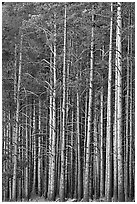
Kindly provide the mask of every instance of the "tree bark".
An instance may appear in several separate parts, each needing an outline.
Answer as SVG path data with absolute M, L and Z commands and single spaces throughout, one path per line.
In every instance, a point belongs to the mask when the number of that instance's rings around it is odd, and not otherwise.
M 38 195 L 41 196 L 41 159 L 42 161 L 41 154 L 41 137 L 42 139 L 41 134 L 41 100 L 39 97 L 39 104 L 38 105 L 39 109 L 38 124 Z
M 117 61 L 118 77 L 117 75 L 118 85 L 117 89 L 118 99 L 117 116 L 118 135 L 118 201 L 120 202 L 124 202 L 125 198 L 124 193 L 124 177 L 123 154 L 123 138 L 122 121 L 122 50 L 121 37 L 122 27 L 121 10 L 121 3 L 118 3 L 117 12 L 117 48 Z
M 102 86 L 100 96 L 100 113 L 101 111 L 100 116 L 100 197 L 102 197 L 103 198 L 105 194 L 105 183 L 104 168 L 104 147 L 103 143 L 104 139 L 103 128 L 103 120 L 104 116 L 103 105 L 104 104 L 103 101 L 104 95 L 103 91 L 104 91 Z
M 108 80 L 108 89 L 107 106 L 107 127 L 106 144 L 106 181 L 105 190 L 106 200 L 109 202 L 111 202 L 112 194 L 112 127 L 111 123 L 112 119 L 111 120 L 112 115 L 111 110 L 111 93 L 112 69 L 112 33 L 113 17 L 111 17 L 110 24 L 110 36 L 109 53 L 109 63 Z M 111 13 L 113 13 L 113 3 L 111 3 Z
M 89 173 L 90 157 L 90 146 L 92 134 L 91 131 L 92 115 L 93 96 L 93 59 L 94 43 L 94 27 L 92 27 L 91 34 L 91 45 L 90 62 L 90 77 L 89 94 L 89 103 L 88 108 L 87 125 L 87 134 L 86 151 L 86 162 L 85 166 L 84 181 L 84 201 L 87 202 L 89 201 Z M 94 22 L 94 14 L 92 14 L 92 22 Z M 92 11 L 94 10 L 94 6 L 92 6 Z
M 134 196 L 134 181 L 135 183 L 133 176 L 133 162 L 135 162 L 133 156 L 133 139 L 135 136 L 133 130 L 133 109 L 134 111 L 133 102 L 133 79 L 134 81 L 133 74 L 133 63 L 132 59 L 133 51 L 132 45 L 133 46 L 132 42 L 133 40 L 133 32 L 131 29 L 130 42 L 130 47 L 131 45 L 130 54 L 131 59 L 130 64 L 130 105 L 129 109 L 130 113 L 130 117 L 129 118 L 130 122 L 129 126 L 130 130 L 129 129 L 130 134 L 130 138 L 129 143 L 130 141 L 129 150 L 129 197 L 130 201 L 132 201 Z M 132 24 L 132 14 L 131 15 L 131 26 Z M 130 11 L 132 12 L 132 10 Z
M 12 191 L 12 200 L 15 201 L 16 201 L 17 184 L 17 152 L 18 146 L 17 144 L 18 140 L 18 136 L 19 120 L 19 113 L 20 105 L 19 96 L 20 92 L 21 78 L 22 61 L 22 47 L 23 39 L 23 35 L 21 34 L 20 46 L 19 63 L 19 71 L 18 76 L 17 91 L 16 108 L 15 130 L 13 142 L 14 143 L 13 164 L 13 174 Z
M 130 47 L 129 48 L 130 44 L 130 38 L 128 34 L 128 46 L 127 61 L 127 84 L 126 89 L 127 87 L 126 100 L 126 128 L 125 135 L 126 133 L 125 138 L 126 138 L 125 145 L 126 145 L 125 150 L 125 202 L 128 202 L 129 192 L 129 100 L 130 86 L 129 88 L 130 84 L 130 78 L 129 69 L 130 71 L 129 62 L 129 56 L 130 58 L 129 53 L 130 55 L 129 51 Z M 130 15 L 129 17 L 129 27 L 130 25 Z
M 36 193 L 36 175 L 37 177 L 36 172 L 37 174 L 36 163 L 37 163 L 36 160 L 37 155 L 36 144 L 37 146 L 36 141 L 36 103 L 34 99 L 33 101 L 33 124 L 32 129 L 33 127 L 32 136 L 33 140 L 32 141 L 33 157 L 32 156 L 33 164 L 33 180 L 32 191 L 32 195 L 33 197 Z
M 48 192 L 48 196 L 49 200 L 53 200 L 54 202 L 55 198 L 55 181 L 56 165 L 56 100 L 55 102 L 56 96 L 56 22 L 54 24 L 54 53 L 53 76 L 53 91 L 52 91 L 53 93 L 52 98 L 53 96 L 52 101 L 52 125 L 51 129 L 52 127 L 51 144 L 51 166 L 49 167 L 50 169 L 50 183 Z M 55 22 L 56 20 L 56 18 L 54 15 Z
M 27 108 L 28 104 L 28 101 L 26 97 L 26 115 L 26 117 L 25 115 L 26 119 L 25 123 L 26 121 L 25 127 L 26 125 L 25 129 L 26 127 L 25 132 L 26 139 L 25 137 L 26 143 L 26 153 L 25 157 L 26 155 L 26 160 L 27 164 L 25 168 L 25 195 L 26 199 L 28 199 L 28 195 L 29 189 L 28 190 L 29 186 L 28 187 L 29 174 L 28 170 L 29 160 L 28 147 L 29 149 L 28 144 L 29 137 L 27 136 L 29 136 L 28 133 L 28 106 Z
M 65 2 L 65 6 L 64 23 L 64 46 L 63 53 L 64 57 L 63 62 L 63 93 L 62 110 L 62 130 L 61 147 L 61 169 L 60 186 L 60 193 L 59 191 L 60 196 L 60 200 L 61 202 L 65 201 L 65 117 L 66 111 L 65 113 L 66 101 L 66 11 L 67 7 Z

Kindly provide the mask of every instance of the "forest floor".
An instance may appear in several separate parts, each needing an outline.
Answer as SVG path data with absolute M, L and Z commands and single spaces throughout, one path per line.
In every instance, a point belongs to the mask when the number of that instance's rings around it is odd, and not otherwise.
M 49 200 L 44 198 L 44 196 L 41 197 L 37 196 L 32 197 L 34 198 L 30 198 L 28 202 L 51 202 Z M 95 200 L 89 199 L 89 202 L 105 202 L 105 198 L 99 198 L 101 199 L 97 199 Z M 77 202 L 77 199 L 73 198 L 74 199 L 70 198 L 66 198 L 65 202 Z M 59 198 L 55 198 L 57 199 L 53 202 L 60 202 L 60 199 Z M 83 202 L 83 199 L 80 201 L 78 202 Z M 25 200 L 22 200 L 23 203 Z
M 40 197 L 38 195 L 34 195 L 28 200 L 30 201 L 23 200 L 25 199 L 19 200 L 16 201 L 19 202 L 50 202 L 47 197 L 46 200 L 44 196 Z M 105 197 L 103 198 L 95 199 L 91 200 L 93 199 L 89 199 L 89 202 L 106 202 Z M 74 199 L 70 198 L 66 198 L 65 201 L 66 202 L 78 202 L 77 200 L 78 199 L 72 198 Z M 60 202 L 60 198 L 56 198 L 56 200 L 54 201 L 51 202 Z M 134 198 L 132 201 L 130 200 L 127 202 L 135 202 Z M 78 201 L 81 202 L 83 202 L 83 198 L 81 201 Z M 114 202 L 113 199 L 112 197 L 112 202 Z

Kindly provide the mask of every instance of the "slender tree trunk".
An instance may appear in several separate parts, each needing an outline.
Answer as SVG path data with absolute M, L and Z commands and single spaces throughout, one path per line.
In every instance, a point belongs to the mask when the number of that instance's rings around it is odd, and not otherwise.
M 101 90 L 100 101 L 100 113 L 101 111 L 100 115 L 101 113 L 100 118 L 100 197 L 104 197 L 105 193 L 105 183 L 104 168 L 104 146 L 103 148 L 104 144 L 103 146 L 104 137 L 103 134 L 104 136 L 103 131 L 103 120 L 104 116 L 103 105 L 104 104 L 103 101 L 104 95 L 103 91 L 104 91 L 102 86 Z
M 118 99 L 118 92 L 117 94 L 118 82 L 117 78 L 118 76 L 118 68 L 117 70 L 118 65 L 117 60 L 118 62 L 117 51 L 117 38 L 116 39 L 116 46 L 115 67 L 115 102 L 114 119 L 114 128 L 113 145 L 113 153 L 114 169 L 114 188 L 113 192 L 114 202 L 117 202 L 118 200 L 118 132 L 117 119 L 117 115 Z M 115 35 L 117 36 L 117 34 Z
M 122 58 L 121 51 L 122 53 L 121 42 L 121 37 L 122 27 L 121 10 L 121 3 L 118 3 L 117 14 L 117 50 L 117 59 L 118 77 L 117 75 L 118 81 L 117 93 L 118 95 L 118 104 L 117 115 L 118 137 L 118 200 L 119 202 L 123 202 L 124 200 L 124 178 L 123 154 L 123 137 L 122 120 Z
M 98 127 L 97 120 L 97 107 L 95 107 L 94 120 L 94 162 L 93 167 L 94 165 L 94 198 L 97 199 L 99 198 L 99 156 L 98 147 L 99 149 L 98 144 L 98 130 L 97 125 Z
M 33 178 L 32 180 L 33 170 L 32 168 L 33 164 L 33 143 L 32 145 L 33 141 L 32 135 L 33 123 L 33 115 L 32 111 L 33 113 L 32 108 L 32 97 L 30 97 L 30 103 L 28 111 L 29 113 L 29 121 L 28 125 L 29 123 L 29 128 L 28 132 L 29 136 L 29 149 L 30 147 L 29 156 L 29 176 L 30 174 L 29 179 L 29 197 L 32 190 L 33 180 Z
M 129 195 L 130 201 L 132 201 L 134 194 L 134 182 L 135 182 L 133 178 L 133 162 L 135 162 L 133 158 L 133 135 L 135 138 L 133 130 L 133 110 L 134 112 L 133 105 L 133 79 L 134 81 L 133 74 L 133 63 L 131 58 L 130 67 L 130 105 L 129 109 L 130 113 L 130 119 L 129 117 L 130 122 L 129 126 L 130 130 L 129 133 L 130 131 L 130 137 L 129 144 L 130 142 L 129 149 Z M 133 33 L 131 32 L 133 32 L 131 29 L 130 43 L 131 47 L 130 52 L 130 57 L 132 57 L 133 53 L 132 48 L 133 50 L 132 45 L 132 37 Z M 131 15 L 131 26 L 132 24 L 132 13 Z
M 78 161 L 78 187 L 77 185 L 78 191 L 78 201 L 80 201 L 82 197 L 82 176 L 81 161 L 81 143 L 80 128 L 80 119 L 79 121 L 80 117 L 80 104 L 79 91 L 78 84 L 77 87 L 77 155 L 78 159 L 77 157 Z M 78 73 L 77 75 L 77 81 L 78 79 Z
M 49 160 L 48 151 L 49 150 L 48 147 L 49 147 L 48 143 L 48 139 L 49 133 L 48 135 L 49 127 L 48 129 L 49 124 L 48 115 L 48 108 L 46 111 L 47 118 L 46 116 L 46 122 L 45 122 L 46 124 L 45 137 L 43 138 L 45 146 L 43 153 L 44 153 L 44 174 L 43 172 L 44 176 L 43 186 L 44 190 L 43 188 L 44 193 L 44 197 L 47 198 L 48 184 L 48 161 L 49 163 L 48 158 Z
M 110 26 L 110 36 L 109 53 L 109 64 L 108 81 L 108 90 L 107 107 L 107 127 L 106 144 L 106 186 L 105 190 L 106 200 L 109 202 L 111 202 L 112 194 L 112 133 L 111 116 L 112 118 L 111 109 L 111 93 L 112 69 L 112 33 L 113 17 L 111 17 Z M 111 3 L 111 12 L 113 12 L 113 3 Z
M 21 35 L 20 46 L 19 63 L 19 69 L 18 78 L 17 89 L 17 93 L 16 106 L 17 104 L 16 111 L 16 120 L 15 122 L 16 126 L 15 124 L 16 129 L 15 130 L 13 144 L 14 142 L 14 149 L 13 153 L 14 151 L 13 160 L 13 174 L 12 191 L 12 200 L 15 201 L 16 201 L 17 184 L 17 151 L 18 145 L 17 147 L 18 136 L 19 120 L 19 110 L 20 106 L 19 102 L 20 104 L 19 97 L 20 89 L 21 81 L 21 77 L 22 61 L 22 49 L 23 35 Z
M 36 170 L 37 172 L 36 165 L 36 155 L 37 157 L 36 147 L 37 143 L 36 145 L 36 106 L 35 102 L 36 103 L 34 99 L 33 101 L 33 125 L 32 129 L 33 127 L 32 135 L 33 141 L 32 139 L 33 146 L 32 144 L 33 148 L 33 159 L 32 157 L 33 161 L 33 180 L 32 191 L 32 195 L 33 197 L 36 193 Z
M 15 48 L 14 55 L 15 59 L 14 66 L 14 101 L 16 104 L 16 100 L 17 88 L 17 45 L 15 42 Z
M 42 165 L 41 160 L 42 160 L 41 153 L 41 100 L 39 97 L 39 109 L 38 124 L 38 195 L 41 196 L 41 163 Z
M 74 133 L 74 126 L 73 122 L 74 118 L 74 111 L 72 110 L 71 125 L 71 149 L 72 147 L 71 152 L 71 198 L 73 198 L 74 190 L 74 160 L 73 162 L 74 158 L 74 135 L 73 137 Z
M 85 102 L 85 121 L 84 125 L 85 127 L 85 131 L 84 144 L 84 166 L 85 168 L 86 158 L 86 150 L 87 136 L 87 118 L 88 106 L 87 101 L 88 103 L 88 92 L 86 92 L 86 96 L 84 97 L 86 97 Z M 84 171 L 83 170 L 83 172 L 84 172 Z M 83 175 L 84 177 L 84 174 Z
M 52 127 L 51 144 L 51 166 L 48 168 L 52 168 L 50 170 L 50 176 L 51 176 L 50 180 L 50 184 L 49 188 L 48 195 L 49 200 L 53 200 L 54 202 L 55 198 L 55 181 L 56 165 L 56 101 L 55 103 L 56 95 L 56 23 L 55 21 L 54 28 L 54 57 L 53 74 L 53 90 L 52 107 L 52 114 L 53 112 L 52 119 L 52 125 L 51 129 Z
M 90 152 L 91 134 L 92 136 L 91 130 L 92 116 L 92 112 L 93 96 L 93 59 L 94 43 L 94 27 L 92 27 L 91 36 L 91 51 L 90 55 L 91 53 L 90 60 L 90 77 L 89 94 L 89 103 L 87 120 L 87 134 L 86 151 L 86 159 L 84 179 L 84 201 L 87 202 L 89 201 L 89 173 L 90 157 Z M 92 14 L 92 22 L 94 22 L 94 14 Z M 92 9 L 93 11 L 93 6 Z
M 64 48 L 63 53 L 64 53 L 63 70 L 63 94 L 62 111 L 62 130 L 61 147 L 61 169 L 60 186 L 60 199 L 62 203 L 65 199 L 65 115 L 66 111 L 65 113 L 66 101 L 66 5 L 65 3 L 65 8 L 64 25 Z
M 52 142 L 53 126 L 53 91 L 52 93 L 53 89 L 53 73 L 52 75 L 51 73 L 50 80 L 50 84 L 52 88 L 52 90 L 50 90 L 49 105 L 49 165 L 48 180 L 48 197 L 50 196 L 51 184 L 51 174 L 52 158 L 51 160 L 52 156 Z M 52 73 L 52 65 L 53 67 L 52 58 L 52 54 L 51 52 L 50 59 L 50 72 Z
M 28 144 L 28 139 L 29 141 L 28 132 L 28 109 L 27 104 L 28 106 L 28 101 L 26 97 L 26 117 L 25 115 L 26 119 L 26 124 L 24 125 L 26 125 L 25 129 L 26 127 L 25 132 L 26 136 L 25 134 L 26 138 L 26 160 L 27 164 L 25 168 L 25 196 L 27 200 L 28 198 L 28 189 L 29 191 L 28 187 L 29 188 L 28 184 L 29 176 L 28 168 L 29 160 L 28 147 L 29 149 Z
M 69 165 L 68 166 L 69 160 L 68 153 L 69 147 L 68 149 L 69 139 L 69 134 L 68 130 L 69 126 L 68 127 L 69 121 L 69 113 L 68 115 L 69 107 L 69 87 L 67 85 L 69 81 L 69 65 L 67 62 L 66 68 L 67 66 L 66 75 L 66 140 L 65 138 L 66 142 L 66 148 L 67 146 L 66 150 L 65 163 L 65 197 L 68 197 L 69 187 L 68 172 L 68 167 Z
M 126 89 L 127 87 L 126 102 L 126 132 L 125 132 L 126 134 L 125 139 L 126 137 L 126 142 L 125 146 L 126 144 L 125 151 L 125 202 L 128 202 L 129 192 L 129 97 L 130 91 L 129 93 L 130 89 L 130 78 L 129 69 L 130 71 L 129 62 L 129 52 L 130 46 L 129 48 L 130 43 L 130 39 L 128 35 L 128 46 L 127 61 L 127 84 Z M 130 27 L 130 22 L 129 25 Z M 130 17 L 129 18 L 130 20 Z

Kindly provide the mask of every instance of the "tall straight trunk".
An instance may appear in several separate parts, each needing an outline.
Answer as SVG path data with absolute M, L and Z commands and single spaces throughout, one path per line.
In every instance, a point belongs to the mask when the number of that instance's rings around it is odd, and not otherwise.
M 20 105 L 19 96 L 20 92 L 21 78 L 22 61 L 22 47 L 23 39 L 23 35 L 21 34 L 20 46 L 19 61 L 19 68 L 18 77 L 17 90 L 16 107 L 16 112 L 15 131 L 13 141 L 14 146 L 13 155 L 14 153 L 13 158 L 13 174 L 12 191 L 12 200 L 15 201 L 16 199 L 17 183 L 17 152 L 18 146 L 17 144 L 18 140 L 18 136 L 19 120 L 19 111 Z
M 45 125 L 46 123 L 45 136 L 43 138 L 43 144 L 45 144 L 45 148 L 43 150 L 44 158 L 43 156 L 44 162 L 44 170 L 43 168 L 44 173 L 43 171 L 44 176 L 43 185 L 43 189 L 44 197 L 47 198 L 48 184 L 48 164 L 49 160 L 48 162 L 49 157 L 48 154 L 47 155 L 49 148 L 48 150 L 49 146 L 48 141 L 49 133 L 48 135 L 49 129 L 48 125 L 49 127 L 48 113 L 48 109 L 46 109 L 45 113 L 47 117 L 46 116 L 46 120 Z
M 33 141 L 32 136 L 32 125 L 33 121 L 32 106 L 32 97 L 28 97 L 28 101 L 30 102 L 28 110 L 28 114 L 29 118 L 27 119 L 29 119 L 28 123 L 28 127 L 29 143 L 29 149 L 30 151 L 28 152 L 29 156 L 29 164 L 28 162 L 29 168 L 28 166 L 29 174 L 28 172 L 29 176 L 29 179 L 28 177 L 29 181 L 28 181 L 29 183 L 29 190 L 28 194 L 30 195 L 30 193 L 32 189 L 32 181 L 33 183 L 32 178 L 32 172 L 33 174 L 32 169 L 33 164 L 32 163 L 33 154 L 33 150 L 32 146 L 33 148 L 32 141 Z
M 14 101 L 16 104 L 16 100 L 17 88 L 17 45 L 15 42 L 14 58 L 15 56 L 14 69 Z M 15 38 L 15 40 L 16 40 L 16 39 Z
M 74 196 L 74 197 L 77 201 L 78 191 L 78 155 L 77 142 L 77 138 L 74 139 L 75 154 L 75 155 L 74 169 L 76 169 L 74 171 L 75 183 Z M 74 123 L 74 126 L 76 129 L 75 125 Z
M 90 153 L 91 137 L 92 133 L 91 132 L 92 114 L 93 97 L 93 59 L 94 43 L 94 27 L 92 27 L 91 34 L 91 45 L 90 62 L 90 78 L 89 82 L 90 80 L 89 89 L 89 104 L 88 108 L 87 125 L 87 134 L 86 151 L 86 158 L 85 169 L 84 178 L 85 176 L 84 183 L 84 201 L 87 202 L 89 201 L 89 174 L 90 158 Z M 94 22 L 94 14 L 92 14 L 92 22 Z M 92 5 L 92 10 L 94 10 L 94 8 Z
M 122 27 L 121 10 L 121 3 L 118 3 L 117 14 L 117 37 L 116 35 L 117 41 L 117 61 L 118 77 L 117 75 L 118 85 L 117 89 L 118 99 L 117 115 L 118 137 L 118 201 L 120 202 L 124 201 L 124 179 L 123 162 L 123 138 L 122 121 L 122 54 L 121 56 L 122 50 L 121 37 Z
M 3 118 L 4 126 L 3 135 L 4 133 L 3 138 L 3 148 L 2 150 L 3 156 L 6 156 L 7 154 L 7 158 L 7 159 L 4 159 L 2 165 L 2 173 L 8 172 L 7 171 L 9 167 L 8 162 L 9 164 L 8 159 L 9 154 L 8 156 L 7 153 L 8 151 L 8 141 L 10 134 L 9 130 L 10 122 L 7 121 L 10 121 L 9 115 L 10 117 L 9 111 L 7 112 L 6 113 L 4 109 L 3 114 Z M 2 183 L 4 184 L 4 188 L 2 190 L 2 201 L 8 201 L 8 176 L 6 175 L 2 177 Z
M 134 194 L 134 182 L 135 182 L 133 178 L 133 161 L 135 162 L 133 158 L 133 135 L 135 138 L 133 130 L 133 109 L 134 111 L 133 106 L 133 78 L 134 80 L 133 75 L 133 63 L 131 58 L 130 67 L 130 105 L 129 103 L 130 119 L 129 117 L 130 122 L 129 126 L 130 130 L 129 133 L 130 131 L 129 149 L 129 194 L 130 202 L 133 198 Z M 132 45 L 133 41 L 132 43 L 133 38 L 132 40 L 133 31 L 131 29 L 130 42 L 130 47 L 131 45 L 130 53 L 130 57 L 132 57 L 133 53 L 132 48 L 133 50 Z M 131 15 L 131 26 L 132 24 L 132 13 Z
M 6 129 L 5 125 L 6 119 L 6 114 L 4 109 L 2 112 L 2 116 L 3 120 L 2 118 L 3 125 L 2 123 L 3 127 L 2 132 L 3 133 L 2 138 L 3 136 L 2 141 L 2 156 L 5 155 L 6 149 L 5 150 L 6 140 L 5 142 L 6 136 Z M 5 193 L 6 195 L 5 191 L 6 193 L 5 189 L 6 188 L 2 189 L 2 202 L 6 201 L 6 196 Z M 6 171 L 5 166 L 5 161 L 3 161 L 2 164 L 2 173 Z M 2 178 L 2 184 L 3 184 L 5 180 Z
M 52 75 L 51 73 L 50 80 L 50 84 L 52 88 L 52 90 L 50 90 L 49 103 L 49 165 L 48 180 L 48 196 L 51 194 L 49 193 L 51 188 L 51 171 L 52 161 L 51 157 L 53 156 L 51 156 L 52 152 L 52 136 L 53 132 L 52 134 L 53 130 L 53 73 Z M 52 65 L 53 67 L 52 58 L 52 52 L 50 55 L 50 72 L 52 73 Z
M 112 95 L 111 93 L 112 69 L 112 33 L 113 17 L 111 17 L 110 24 L 110 34 L 109 51 L 109 63 L 108 80 L 108 89 L 107 106 L 107 126 L 106 143 L 106 183 L 105 190 L 106 200 L 109 202 L 111 202 L 112 194 L 112 129 L 111 120 L 112 115 L 111 106 L 111 99 Z M 111 3 L 111 14 L 113 11 L 113 3 Z
M 59 103 L 60 109 L 59 107 L 60 112 L 59 110 L 59 116 L 60 120 L 59 122 L 59 126 L 60 132 L 59 130 L 60 135 L 59 140 L 59 150 L 61 150 L 61 146 L 62 136 L 61 138 L 62 134 L 62 98 L 60 97 Z M 58 179 L 57 183 L 58 181 L 58 187 L 57 192 L 58 196 L 60 192 L 60 185 L 61 171 L 61 151 L 59 151 L 58 154 L 59 154 L 58 159 Z M 60 87 L 62 85 L 60 81 Z
M 28 106 L 27 108 L 28 103 L 27 105 L 28 101 L 26 97 L 26 117 L 25 115 L 26 119 L 25 123 L 26 121 L 25 127 L 26 125 L 25 129 L 26 127 L 25 132 L 26 139 L 25 137 L 26 142 L 24 143 L 26 143 L 25 148 L 26 146 L 26 156 L 25 154 L 26 158 L 27 164 L 25 168 L 25 196 L 27 200 L 28 198 L 28 194 L 29 190 L 28 181 L 29 177 L 28 179 L 29 175 L 28 168 L 29 160 L 28 147 L 29 149 L 28 144 L 28 140 L 29 138 L 28 135 L 29 137 L 28 132 Z
M 77 153 L 78 169 L 78 187 L 77 185 L 78 191 L 78 201 L 80 201 L 82 197 L 82 174 L 81 159 L 81 142 L 80 127 L 80 103 L 79 90 L 78 83 L 77 85 Z M 78 80 L 78 72 L 77 74 L 77 82 Z
M 118 67 L 117 69 L 118 65 L 117 60 L 118 60 L 117 53 L 117 38 L 116 39 L 116 45 L 115 62 L 115 102 L 114 119 L 114 128 L 113 126 L 114 131 L 113 136 L 114 134 L 113 139 L 113 154 L 114 176 L 114 188 L 113 192 L 114 202 L 117 202 L 118 200 L 118 133 L 117 118 L 117 114 L 118 98 L 118 92 L 117 94 L 118 82 L 117 78 L 118 76 Z M 115 35 L 117 36 L 117 34 Z
M 97 125 L 98 127 L 97 120 L 97 107 L 95 107 L 94 120 L 94 165 L 93 163 L 94 171 L 94 195 L 95 199 L 98 199 L 99 197 L 99 189 L 100 191 L 99 186 L 99 156 L 98 147 L 99 149 L 98 145 L 99 147 L 98 142 L 98 129 Z
M 74 160 L 73 162 L 74 158 L 74 152 L 73 154 L 74 150 L 73 147 L 74 149 L 74 123 L 73 125 L 74 119 L 74 112 L 72 109 L 71 123 L 71 148 L 72 146 L 71 151 L 71 198 L 73 198 L 74 190 Z
M 54 202 L 55 198 L 55 181 L 56 165 L 56 100 L 55 102 L 56 96 L 56 22 L 54 24 L 54 53 L 53 76 L 53 93 L 52 97 L 53 95 L 52 102 L 52 125 L 51 129 L 52 127 L 51 144 L 51 166 L 48 168 L 52 168 L 50 170 L 50 176 L 51 176 L 50 180 L 50 184 L 48 192 L 48 196 L 49 200 L 53 200 Z M 56 18 L 54 15 L 55 21 L 56 19 Z
M 38 123 L 38 195 L 41 196 L 41 163 L 42 165 L 41 159 L 42 161 L 41 152 L 41 100 L 39 97 L 39 105 L 38 103 L 39 108 Z
M 32 192 L 32 196 L 36 194 L 36 176 L 37 178 L 36 171 L 37 171 L 36 166 L 36 157 L 37 155 L 36 144 L 37 146 L 36 141 L 36 103 L 34 99 L 33 101 L 33 125 L 32 129 L 33 127 L 32 136 L 33 140 L 32 141 L 33 157 L 32 160 L 33 158 L 33 179 Z
M 125 151 L 125 202 L 129 201 L 128 200 L 129 194 L 129 102 L 130 86 L 129 88 L 130 84 L 130 74 L 129 59 L 130 56 L 129 55 L 130 53 L 129 52 L 130 46 L 129 48 L 130 44 L 130 38 L 128 34 L 128 46 L 127 61 L 127 84 L 126 89 L 127 87 L 126 102 L 126 128 L 125 135 L 126 133 L 125 137 L 126 139 L 125 146 L 126 144 Z M 129 17 L 129 27 L 130 25 L 130 15 Z
M 62 110 L 62 130 L 61 147 L 61 169 L 60 186 L 60 190 L 59 195 L 60 193 L 60 199 L 62 203 L 65 199 L 65 115 L 66 111 L 65 113 L 66 101 L 66 4 L 65 2 L 65 7 L 64 24 L 64 46 L 63 53 L 64 57 L 63 66 L 63 93 Z
M 66 119 L 65 117 L 66 121 L 66 137 L 65 142 L 66 140 L 66 146 L 68 146 L 69 142 L 69 131 L 68 133 L 69 128 L 68 123 L 69 125 L 69 112 L 68 114 L 69 108 L 69 86 L 67 86 L 69 79 L 69 63 L 67 63 L 66 68 L 67 66 L 66 75 Z M 69 148 L 66 149 L 65 162 L 65 197 L 68 197 L 69 187 L 68 172 L 69 164 L 68 166 L 69 161 L 69 157 L 68 157 L 69 155 L 68 154 Z
M 103 121 L 104 115 L 103 106 L 104 102 L 103 104 L 104 93 L 103 93 L 104 91 L 102 86 L 100 96 L 100 197 L 104 197 L 105 193 L 105 183 L 104 168 L 104 146 L 103 148 L 104 144 L 103 146 L 104 137 L 103 134 L 104 136 L 103 131 Z
M 11 111 L 9 111 L 9 123 L 8 128 L 9 126 L 8 130 L 9 128 L 8 141 L 8 148 L 7 146 L 8 152 L 8 157 L 9 155 L 8 163 L 8 167 L 10 170 L 11 166 L 10 166 L 12 162 L 12 153 L 11 149 L 12 143 L 12 130 L 13 126 L 12 128 L 11 117 L 12 119 L 13 115 Z M 8 199 L 11 200 L 12 198 L 12 178 L 9 177 L 8 180 Z
M 22 120 L 21 135 L 21 163 L 23 164 L 24 159 L 26 155 L 25 154 L 24 148 L 25 144 L 26 140 L 25 142 L 24 128 L 23 127 L 25 123 L 25 119 L 24 114 L 25 114 L 22 109 Z M 25 168 L 22 164 L 21 175 L 21 202 L 23 198 L 24 200 L 25 190 L 25 185 L 23 184 L 25 184 L 24 180 L 25 182 L 24 178 L 25 178 L 24 174 L 25 170 Z
M 18 139 L 18 144 L 19 142 L 18 149 L 18 158 L 17 158 L 19 162 L 22 162 L 21 151 L 21 141 L 22 143 L 21 138 L 21 133 L 22 135 L 21 130 L 21 125 L 19 125 L 18 132 L 19 130 Z M 22 188 L 21 183 L 21 176 L 17 179 L 17 187 L 18 185 L 17 192 L 17 200 L 20 201 L 21 199 L 21 192 Z M 22 172 L 22 168 L 20 173 L 21 174 Z
M 88 99 L 88 92 L 86 92 L 86 96 L 84 97 L 86 97 L 85 102 L 85 121 L 84 124 L 85 132 L 84 136 L 85 134 L 84 141 L 84 166 L 85 168 L 86 158 L 86 149 L 87 135 L 87 117 L 88 107 L 87 103 Z M 83 170 L 83 172 L 84 172 L 84 171 Z M 84 174 L 83 175 L 84 177 Z

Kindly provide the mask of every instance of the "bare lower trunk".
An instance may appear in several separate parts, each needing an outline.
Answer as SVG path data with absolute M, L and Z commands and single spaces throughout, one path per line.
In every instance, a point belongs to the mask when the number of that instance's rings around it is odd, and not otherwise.
M 124 170 L 123 161 L 123 138 L 122 121 L 122 55 L 121 50 L 122 52 L 121 45 L 121 37 L 122 27 L 121 10 L 121 3 L 118 3 L 117 14 L 117 50 L 118 53 L 117 54 L 118 59 L 117 59 L 118 77 L 118 85 L 117 89 L 118 99 L 117 119 L 118 119 L 117 125 L 118 129 L 118 200 L 119 202 L 123 202 L 124 200 L 124 173 L 123 168 Z
M 92 112 L 93 96 L 93 58 L 94 42 L 94 27 L 92 27 L 91 42 L 91 48 L 90 65 L 90 77 L 89 94 L 89 101 L 88 112 L 87 121 L 88 119 L 87 124 L 87 134 L 86 151 L 86 156 L 85 169 L 84 178 L 85 176 L 84 181 L 84 201 L 87 202 L 89 201 L 89 173 L 90 157 L 90 153 L 91 137 L 91 130 L 92 116 Z M 94 14 L 92 14 L 92 21 L 94 21 Z M 92 8 L 93 10 L 93 7 Z
M 22 49 L 23 35 L 21 35 L 20 47 L 20 51 L 19 66 L 18 80 L 17 87 L 17 93 L 16 106 L 17 104 L 16 109 L 16 119 L 15 119 L 16 121 L 15 130 L 13 142 L 14 144 L 14 148 L 13 165 L 13 174 L 12 191 L 12 200 L 15 201 L 16 199 L 17 182 L 17 151 L 18 145 L 17 147 L 18 137 L 19 119 L 19 110 L 20 106 L 19 102 L 20 104 L 19 97 L 20 90 L 21 80 L 21 76 L 22 60 Z
M 64 55 L 63 68 L 63 94 L 62 111 L 62 130 L 61 147 L 61 168 L 60 185 L 60 190 L 59 195 L 60 193 L 60 199 L 62 203 L 65 199 L 65 117 L 66 113 L 65 109 L 66 105 L 66 3 L 65 5 L 65 9 L 64 26 L 64 49 L 63 51 Z
M 36 194 L 36 155 L 37 157 L 36 150 L 36 144 L 37 146 L 36 141 L 36 128 L 35 130 L 36 126 L 36 110 L 35 99 L 33 102 L 33 128 L 32 135 L 33 141 L 32 139 L 33 146 L 32 144 L 33 148 L 33 179 L 32 192 L 32 196 Z
M 41 137 L 42 139 L 41 134 L 41 99 L 39 99 L 39 111 L 38 126 L 38 193 L 40 197 L 41 195 L 41 159 L 42 161 L 41 154 Z
M 112 130 L 111 123 L 112 119 L 111 108 L 111 97 L 112 97 L 111 93 L 112 69 L 112 24 L 113 19 L 111 16 L 110 29 L 110 36 L 109 53 L 109 64 L 108 81 L 108 90 L 107 107 L 107 127 L 106 144 L 106 179 L 105 190 L 106 200 L 109 202 L 111 202 L 112 192 Z M 111 12 L 113 12 L 113 3 L 111 3 Z
M 101 99 L 100 105 L 100 109 L 101 113 L 100 118 L 100 149 L 101 147 L 100 154 L 100 197 L 104 197 L 105 193 L 105 183 L 104 168 L 104 149 L 103 145 L 104 147 L 103 143 L 104 139 L 103 132 L 103 120 L 104 116 L 103 111 L 103 87 L 101 88 L 101 92 L 100 101 Z
M 26 143 L 26 153 L 25 157 L 26 155 L 26 160 L 27 164 L 25 168 L 25 196 L 28 200 L 28 189 L 29 191 L 28 187 L 29 189 L 28 182 L 29 178 L 27 177 L 29 177 L 28 166 L 29 162 L 28 147 L 28 138 L 29 140 L 28 133 L 28 110 L 27 103 L 28 101 L 26 97 L 26 117 L 25 115 L 26 119 L 26 125 L 25 123 L 26 127 L 26 132 L 25 130 L 26 134 L 26 139 L 25 137 Z

